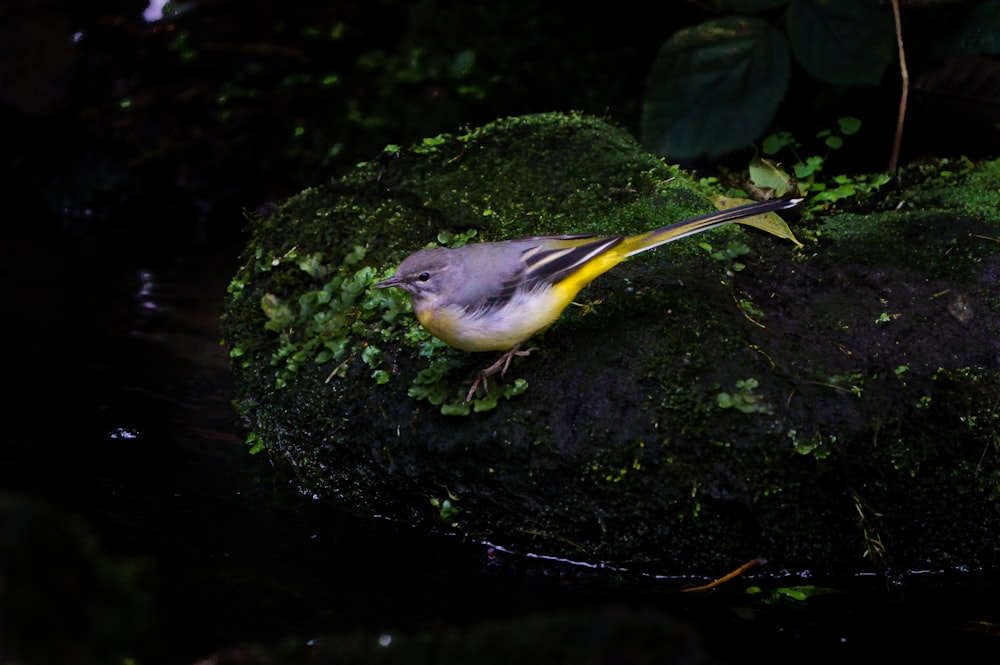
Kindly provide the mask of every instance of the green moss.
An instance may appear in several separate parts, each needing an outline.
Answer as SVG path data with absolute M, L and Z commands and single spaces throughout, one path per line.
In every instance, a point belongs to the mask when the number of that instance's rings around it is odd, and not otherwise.
M 592 283 L 554 326 L 531 342 L 540 351 L 516 360 L 506 378 L 490 382 L 491 394 L 467 406 L 461 401 L 475 372 L 495 358 L 453 351 L 420 328 L 401 293 L 367 288 L 419 247 L 547 233 L 643 230 L 710 210 L 710 186 L 646 153 L 621 129 L 572 113 L 506 119 L 458 134 L 435 137 L 407 150 L 391 147 L 345 176 L 293 198 L 268 218 L 254 218 L 243 266 L 230 285 L 223 330 L 232 355 L 239 415 L 251 433 L 247 442 L 281 460 L 304 489 L 368 513 L 480 535 L 513 547 L 632 565 L 653 559 L 687 568 L 728 566 L 751 551 L 780 557 L 784 566 L 869 568 L 875 542 L 885 546 L 885 560 L 929 562 L 961 550 L 985 558 L 996 531 L 981 528 L 999 501 L 994 342 L 1000 319 L 993 213 L 955 206 L 967 187 L 985 187 L 975 167 L 954 174 L 914 169 L 906 178 L 926 184 L 929 190 L 880 190 L 870 212 L 787 220 L 808 242 L 804 248 L 735 225 L 637 257 Z M 859 529 L 858 505 L 867 517 Z

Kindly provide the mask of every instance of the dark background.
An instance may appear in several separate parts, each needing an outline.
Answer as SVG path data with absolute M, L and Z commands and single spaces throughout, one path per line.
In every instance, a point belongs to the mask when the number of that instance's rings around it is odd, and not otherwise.
M 238 266 L 247 211 L 264 211 L 307 186 L 324 182 L 391 144 L 402 145 L 508 115 L 577 109 L 606 118 L 637 135 L 646 78 L 659 46 L 675 29 L 712 17 L 708 3 L 618 4 L 554 3 L 337 2 L 204 0 L 186 5 L 167 21 L 146 22 L 144 2 L 5 0 L 0 5 L 0 184 L 4 192 L 2 278 L 8 363 L 0 446 L 0 662 L 117 662 L 127 653 L 142 663 L 189 663 L 234 644 L 382 630 L 435 630 L 552 607 L 601 607 L 610 602 L 656 609 L 695 625 L 715 662 L 745 662 L 821 652 L 858 662 L 865 655 L 919 653 L 926 640 L 974 651 L 996 643 L 964 640 L 984 613 L 948 579 L 916 593 L 885 580 L 859 580 L 862 603 L 826 605 L 805 620 L 795 611 L 747 624 L 724 602 L 721 611 L 673 593 L 686 579 L 623 580 L 608 571 L 521 558 L 477 543 L 359 519 L 302 494 L 262 456 L 249 456 L 230 403 L 228 364 L 217 328 L 227 282 Z M 895 72 L 878 88 L 830 91 L 798 71 L 774 127 L 814 133 L 846 112 L 863 118 L 866 138 L 836 168 L 880 171 L 888 163 L 899 93 Z M 983 93 L 974 104 L 914 97 L 903 162 L 930 155 L 994 157 L 995 137 L 967 120 L 996 113 Z M 705 173 L 745 166 L 748 152 L 684 164 Z M 856 646 L 878 636 L 884 650 Z

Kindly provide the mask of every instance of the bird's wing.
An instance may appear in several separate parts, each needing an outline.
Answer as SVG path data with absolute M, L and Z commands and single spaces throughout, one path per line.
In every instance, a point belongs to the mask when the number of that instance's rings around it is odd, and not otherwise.
M 537 238 L 523 249 L 516 270 L 506 275 L 500 288 L 483 303 L 483 312 L 504 306 L 520 292 L 528 292 L 553 286 L 582 271 L 586 267 L 592 265 L 594 259 L 605 254 L 623 241 L 623 236 L 599 237 L 586 236 L 582 237 L 559 237 Z M 573 285 L 570 297 L 606 267 L 593 275 L 579 281 L 579 285 Z
M 624 236 L 617 235 L 592 238 L 587 237 L 573 238 L 574 237 L 545 239 L 526 251 L 522 256 L 522 263 L 524 267 L 523 282 L 529 289 L 545 284 L 556 284 L 582 269 L 595 259 L 623 242 Z
M 481 315 L 507 305 L 518 293 L 531 291 L 558 283 L 590 264 L 593 259 L 606 253 L 623 242 L 623 236 L 596 236 L 588 234 L 575 236 L 542 236 L 497 243 L 484 243 L 465 246 L 452 251 L 463 251 L 465 269 L 476 274 L 475 280 L 468 276 L 455 293 L 453 300 L 467 311 Z

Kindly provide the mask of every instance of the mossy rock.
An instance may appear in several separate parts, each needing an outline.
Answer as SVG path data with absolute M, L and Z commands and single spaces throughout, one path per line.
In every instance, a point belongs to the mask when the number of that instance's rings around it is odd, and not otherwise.
M 619 266 L 590 285 L 554 326 L 531 342 L 538 350 L 515 360 L 505 378 L 490 380 L 490 394 L 465 406 L 462 401 L 471 380 L 495 356 L 456 352 L 431 339 L 416 323 L 402 294 L 368 288 L 409 253 L 428 244 L 501 239 L 543 233 L 645 230 L 712 210 L 713 189 L 643 150 L 625 131 L 577 113 L 508 118 L 462 134 L 439 136 L 405 150 L 393 147 L 339 179 L 294 196 L 269 217 L 254 218 L 243 266 L 232 282 L 222 328 L 233 359 L 237 408 L 255 450 L 264 450 L 290 472 L 302 490 L 366 514 L 464 534 L 510 548 L 643 571 L 713 574 L 760 555 L 785 569 L 843 571 L 997 566 L 1000 537 L 1000 380 L 1000 307 L 996 163 L 916 167 L 872 197 L 864 214 L 811 211 L 799 219 L 785 215 L 805 247 L 737 224 L 673 243 Z

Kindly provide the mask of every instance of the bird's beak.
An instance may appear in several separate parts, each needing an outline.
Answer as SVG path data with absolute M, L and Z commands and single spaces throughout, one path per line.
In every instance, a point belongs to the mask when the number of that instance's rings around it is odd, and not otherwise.
M 394 275 L 386 279 L 375 283 L 372 286 L 380 289 L 398 286 L 402 280 L 398 275 Z

